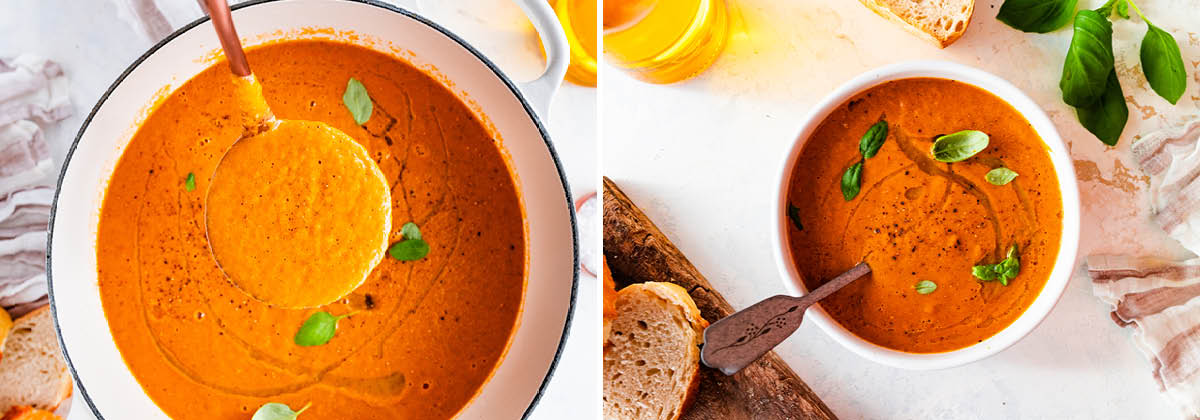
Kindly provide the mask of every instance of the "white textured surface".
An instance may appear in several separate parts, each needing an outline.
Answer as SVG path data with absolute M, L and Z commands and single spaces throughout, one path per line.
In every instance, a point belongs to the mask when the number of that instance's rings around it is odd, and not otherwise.
M 75 115 L 45 131 L 56 165 L 60 165 L 77 131 L 95 103 L 117 76 L 152 44 L 118 16 L 115 6 L 110 1 L 90 0 L 8 0 L 0 13 L 0 56 L 24 52 L 34 52 L 61 63 L 71 81 L 71 100 L 75 105 Z M 532 79 L 541 69 L 540 46 L 531 26 L 513 2 L 492 0 L 459 0 L 448 2 L 420 0 L 425 15 L 460 35 L 490 58 L 504 71 L 518 80 Z M 585 413 L 599 413 L 600 326 L 598 282 L 593 278 L 581 275 L 572 332 L 554 378 L 531 418 L 535 420 L 571 418 L 586 419 L 599 418 Z M 596 94 L 595 89 L 566 85 L 559 92 L 552 107 L 548 125 L 575 198 L 597 189 Z M 93 418 L 80 398 L 74 398 L 70 420 L 85 420 Z
M 770 203 L 785 154 L 809 108 L 838 85 L 864 71 L 884 64 L 913 59 L 942 59 L 978 67 L 1012 81 L 1048 111 L 1072 153 L 1080 181 L 1083 217 L 1080 258 L 1093 253 L 1151 254 L 1176 257 L 1186 254 L 1147 220 L 1146 180 L 1132 161 L 1128 148 L 1134 135 L 1198 112 L 1200 100 L 1200 0 L 1143 0 L 1138 3 L 1155 24 L 1173 33 L 1181 44 L 1189 74 L 1188 92 L 1174 108 L 1148 90 L 1137 61 L 1137 47 L 1146 27 L 1138 21 L 1115 24 L 1118 66 L 1126 95 L 1132 97 L 1130 122 L 1118 149 L 1107 149 L 1077 123 L 1072 111 L 1061 102 L 1058 81 L 1071 30 L 1042 35 L 1020 33 L 994 20 L 1001 0 L 977 0 L 973 22 L 962 39 L 945 50 L 937 50 L 850 0 L 730 0 L 737 8 L 730 46 L 711 70 L 688 82 L 664 86 L 636 82 L 613 68 L 604 68 L 602 93 L 604 173 L 616 181 L 738 308 L 784 291 L 769 245 Z M 1015 346 L 989 359 L 956 369 L 915 373 L 874 364 L 847 352 L 811 324 L 804 325 L 777 350 L 841 418 L 960 419 L 1079 419 L 1178 418 L 1177 410 L 1158 394 L 1147 364 L 1131 343 L 1127 332 L 1112 324 L 1105 305 L 1093 297 L 1085 272 L 1077 270 L 1062 300 L 1042 325 Z M 1099 1 L 1081 0 L 1081 7 L 1098 7 Z

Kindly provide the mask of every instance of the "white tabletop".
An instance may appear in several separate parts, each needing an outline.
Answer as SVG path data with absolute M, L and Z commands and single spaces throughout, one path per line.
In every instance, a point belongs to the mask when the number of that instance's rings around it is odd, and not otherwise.
M 104 91 L 129 64 L 153 43 L 119 18 L 113 2 L 100 0 L 6 0 L 0 8 L 0 56 L 34 53 L 61 63 L 70 79 L 74 115 L 45 131 L 57 164 L 61 163 L 83 120 Z M 421 13 L 457 33 L 494 61 L 504 71 L 518 80 L 532 79 L 540 70 L 543 62 L 537 37 L 528 21 L 512 2 L 497 0 L 457 0 L 453 2 L 421 0 Z M 531 419 L 594 418 L 584 413 L 598 413 L 600 336 L 598 282 L 593 278 L 581 273 L 575 317 L 570 338 L 554 377 Z M 597 189 L 596 90 L 567 84 L 563 86 L 555 100 L 548 123 L 555 146 L 565 168 L 572 192 L 577 198 Z M 79 398 L 74 398 L 69 420 L 86 420 L 94 418 Z M 193 16 L 170 16 L 170 21 L 177 25 L 199 17 L 198 8 Z M 402 5 L 412 4 L 412 0 L 397 0 Z
M 1190 79 L 1187 94 L 1174 108 L 1148 89 L 1137 61 L 1137 43 L 1146 29 L 1142 23 L 1117 22 L 1117 67 L 1127 96 L 1131 96 L 1130 122 L 1119 147 L 1109 150 L 1080 126 L 1062 100 L 1057 86 L 1071 30 L 1042 35 L 1023 34 L 994 20 L 1002 0 L 977 0 L 974 18 L 965 36 L 945 51 L 927 45 L 851 0 L 729 0 L 736 5 L 735 30 L 726 51 L 712 69 L 693 80 L 663 87 L 635 81 L 614 68 L 603 68 L 601 96 L 604 174 L 614 179 L 738 309 L 784 291 L 769 245 L 771 200 L 784 157 L 810 107 L 838 85 L 873 67 L 913 59 L 939 59 L 975 66 L 1001 76 L 1025 91 L 1050 114 L 1072 153 L 1079 178 L 1083 213 L 1080 259 L 1094 253 L 1130 253 L 1179 257 L 1186 254 L 1147 220 L 1146 180 L 1128 153 L 1133 136 L 1196 112 L 1200 96 L 1200 25 L 1200 0 L 1144 0 L 1136 2 L 1155 24 L 1172 32 L 1181 44 Z M 962 419 L 1078 419 L 1179 418 L 1177 410 L 1159 394 L 1148 364 L 1133 346 L 1128 331 L 1113 324 L 1108 307 L 1092 296 L 1090 280 L 1078 269 L 1063 297 L 1045 322 L 1017 345 L 989 359 L 960 368 L 915 373 L 875 364 L 846 351 L 812 324 L 805 324 L 777 350 L 841 418 Z M 1098 7 L 1099 1 L 1081 0 L 1080 7 Z

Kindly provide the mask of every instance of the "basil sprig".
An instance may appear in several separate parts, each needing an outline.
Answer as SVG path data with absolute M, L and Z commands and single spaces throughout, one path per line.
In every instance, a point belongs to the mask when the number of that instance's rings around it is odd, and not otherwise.
M 846 169 L 841 178 L 841 190 L 845 201 L 851 201 L 858 195 L 861 189 L 861 180 L 864 164 L 867 159 L 875 156 L 885 142 L 888 132 L 888 124 L 882 117 L 879 121 L 872 125 L 860 139 L 859 148 L 861 159 Z
M 861 155 L 865 158 L 870 158 L 876 155 L 886 139 L 888 132 L 888 123 L 882 119 L 870 127 L 860 140 L 859 150 Z
M 338 316 L 334 316 L 325 311 L 321 311 L 313 314 L 304 322 L 294 337 L 294 343 L 300 346 L 314 346 L 323 345 L 329 342 L 336 333 L 338 321 L 354 314 L 354 312 Z
M 1142 41 L 1140 51 L 1140 58 L 1145 76 L 1154 91 L 1174 106 L 1186 90 L 1187 82 L 1187 75 L 1178 44 L 1172 35 L 1154 25 L 1147 20 L 1148 29 Z
M 803 231 L 804 228 L 801 222 L 799 212 L 799 208 L 789 203 L 787 210 L 787 215 L 794 227 L 798 230 Z
M 1076 107 L 1087 106 L 1096 103 L 1104 93 L 1107 85 L 1107 76 L 1114 68 L 1114 59 L 1112 47 L 1112 24 L 1098 12 L 1090 10 L 1080 10 L 1076 16 L 1074 22 L 1074 33 L 1068 49 L 1059 86 L 1062 91 L 1064 103 Z
M 365 124 L 370 118 L 373 112 L 373 103 L 364 85 L 358 80 L 354 78 L 350 78 L 343 96 L 343 103 L 352 115 L 357 125 Z
M 841 188 L 845 201 L 851 201 L 859 194 L 861 187 L 861 179 L 863 166 L 865 159 L 850 166 L 843 174 L 841 180 Z
M 1128 110 L 1120 84 L 1115 72 L 1111 19 L 1114 13 L 1120 18 L 1129 19 L 1131 8 L 1147 25 L 1147 31 L 1142 41 L 1139 57 L 1144 74 L 1152 89 L 1160 96 L 1175 105 L 1187 88 L 1187 71 L 1176 39 L 1169 33 L 1151 23 L 1132 0 L 1109 0 L 1098 9 L 1074 11 L 1077 0 L 1005 0 L 997 18 L 1012 27 L 1027 32 L 1050 32 L 1066 24 L 1075 12 L 1072 39 L 1066 57 L 1060 82 L 1064 102 L 1076 108 L 1080 123 L 1105 144 L 1115 147 L 1128 120 Z
M 964 130 L 952 134 L 939 136 L 931 146 L 931 153 L 934 159 L 940 162 L 950 163 L 962 161 L 971 157 L 986 149 L 990 142 L 990 137 L 985 133 L 975 130 Z
M 262 406 L 256 411 L 251 420 L 296 420 L 299 415 L 311 406 L 311 402 L 307 404 L 298 411 L 291 410 L 290 407 L 284 404 L 271 402 L 273 403 L 267 403 Z
M 1071 14 L 1075 9 L 1078 0 L 1008 0 L 1001 7 L 996 18 L 1011 27 L 1027 32 L 1038 33 L 1045 33 L 1053 31 L 1063 26 L 1070 20 Z
M 1082 125 L 1086 128 L 1105 144 L 1109 146 L 1114 146 L 1118 143 L 1120 136 L 1123 131 L 1128 119 L 1128 108 L 1115 69 L 1112 69 L 1108 77 L 1105 92 L 1097 103 L 1076 109 L 1077 116 Z
M 186 191 L 191 192 L 196 189 L 196 178 L 194 174 L 189 172 L 185 180 L 185 187 Z
M 402 240 L 395 243 L 390 246 L 387 252 L 392 258 L 402 261 L 414 261 L 424 258 L 430 251 L 430 247 L 428 243 L 423 240 L 421 233 L 416 224 L 412 222 L 408 222 L 401 228 Z
M 1006 167 L 1000 167 L 991 170 L 985 174 L 985 180 L 994 185 L 1001 186 L 1006 185 L 1017 177 L 1018 173 Z
M 1013 244 L 1010 248 L 1005 259 L 995 264 L 986 264 L 973 266 L 972 274 L 977 278 L 983 281 L 999 281 L 1002 285 L 1007 286 L 1010 281 L 1019 275 L 1020 269 L 1020 264 L 1017 245 Z
M 936 290 L 938 286 L 934 282 L 927 280 L 922 280 L 915 284 L 914 287 L 918 294 L 924 295 L 929 294 Z

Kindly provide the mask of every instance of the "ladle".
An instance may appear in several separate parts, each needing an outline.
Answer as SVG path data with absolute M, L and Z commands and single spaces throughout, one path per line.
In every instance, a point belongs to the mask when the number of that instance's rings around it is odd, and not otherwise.
M 225 152 L 213 173 L 204 204 L 207 241 L 217 264 L 234 285 L 253 298 L 277 307 L 300 308 L 321 306 L 338 300 L 360 286 L 386 253 L 391 226 L 391 200 L 389 183 L 363 146 L 341 131 L 322 122 L 278 119 L 272 113 L 252 72 L 232 21 L 231 12 L 226 0 L 204 0 L 233 76 L 236 114 L 241 116 L 243 135 Z

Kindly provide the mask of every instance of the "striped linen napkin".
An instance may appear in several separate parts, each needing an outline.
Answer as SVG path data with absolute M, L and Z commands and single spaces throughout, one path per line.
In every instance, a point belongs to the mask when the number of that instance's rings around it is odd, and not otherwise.
M 1200 257 L 1183 261 L 1172 261 L 1155 258 L 1109 255 L 1094 255 L 1087 259 L 1088 272 L 1093 282 L 1094 295 L 1114 308 L 1110 315 L 1119 326 L 1132 328 L 1135 345 L 1151 362 L 1153 375 L 1163 393 L 1178 406 L 1186 418 L 1200 418 L 1200 298 Z M 1151 177 L 1150 192 L 1154 222 L 1191 252 L 1200 256 L 1200 115 L 1185 124 L 1146 135 L 1131 147 L 1139 166 Z
M 32 55 L 24 55 L 12 58 L 0 58 L 0 305 L 16 317 L 44 304 L 46 300 L 45 251 L 48 219 L 54 190 L 48 186 L 55 168 L 39 124 L 50 124 L 65 118 L 73 112 L 67 96 L 67 80 L 61 68 L 57 64 Z

